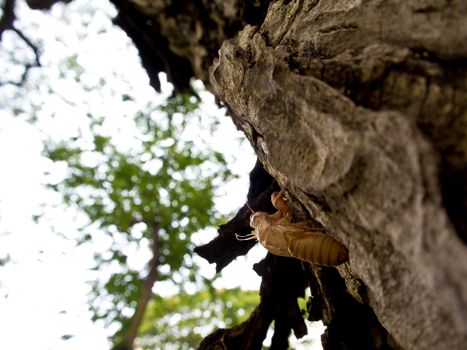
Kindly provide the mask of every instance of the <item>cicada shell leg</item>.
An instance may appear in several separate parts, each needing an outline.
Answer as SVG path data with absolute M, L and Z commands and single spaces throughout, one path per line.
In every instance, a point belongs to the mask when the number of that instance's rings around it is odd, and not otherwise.
M 281 216 L 287 216 L 292 215 L 292 213 L 287 204 L 284 196 L 285 192 L 285 188 L 280 188 L 282 189 L 278 192 L 274 192 L 271 196 L 271 201 L 274 207 L 277 209 Z

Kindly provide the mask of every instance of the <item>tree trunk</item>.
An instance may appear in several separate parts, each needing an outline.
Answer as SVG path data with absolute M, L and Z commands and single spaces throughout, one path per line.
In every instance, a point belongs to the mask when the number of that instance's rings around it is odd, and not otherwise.
M 118 344 L 117 349 L 134 349 L 134 343 L 141 325 L 149 302 L 153 294 L 152 289 L 159 275 L 158 269 L 159 265 L 160 252 L 159 229 L 159 225 L 156 223 L 152 223 L 151 227 L 152 235 L 152 256 L 149 265 L 149 270 L 147 276 L 144 278 L 141 291 L 135 311 L 129 322 L 129 326 L 124 336 L 124 344 Z
M 467 341 L 467 181 L 467 3 L 461 0 L 359 1 L 183 1 L 172 5 L 165 1 L 113 1 L 120 11 L 117 21 L 133 39 L 149 72 L 153 86 L 158 87 L 157 71 L 165 71 L 180 91 L 187 90 L 192 76 L 203 80 L 228 110 L 234 122 L 250 141 L 261 163 L 252 174 L 249 202 L 271 211 L 268 195 L 279 185 L 286 187 L 296 216 L 315 220 L 350 250 L 350 262 L 337 268 L 305 266 L 292 259 L 269 257 L 255 268 L 263 277 L 261 304 L 247 322 L 229 330 L 219 330 L 204 340 L 200 348 L 259 349 L 269 323 L 274 319 L 276 326 L 272 349 L 286 349 L 288 332 L 293 329 L 298 336 L 303 335 L 303 323 L 294 300 L 310 284 L 315 296 L 308 305 L 313 319 L 321 318 L 328 327 L 322 342 L 326 349 L 398 348 L 411 349 L 463 349 Z M 219 237 L 209 245 L 199 248 L 198 252 L 221 268 L 250 247 L 234 240 L 234 232 L 248 231 L 248 211 L 243 207 L 237 217 L 221 228 Z

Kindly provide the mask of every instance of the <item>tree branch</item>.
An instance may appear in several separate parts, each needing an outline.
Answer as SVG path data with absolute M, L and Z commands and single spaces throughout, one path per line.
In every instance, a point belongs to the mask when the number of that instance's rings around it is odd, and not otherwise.
M 14 11 L 15 5 L 15 0 L 6 0 L 4 3 L 3 8 L 2 6 L 3 15 L 0 19 L 0 41 L 2 40 L 2 36 L 4 31 L 9 30 L 13 28 L 13 24 L 16 16 Z
M 148 304 L 152 296 L 152 289 L 159 275 L 158 270 L 160 253 L 159 230 L 159 226 L 157 223 L 153 223 L 151 227 L 152 231 L 152 257 L 149 266 L 149 272 L 143 282 L 143 285 L 140 297 L 135 311 L 131 319 L 128 331 L 125 337 L 125 344 L 128 349 L 132 349 L 139 328 L 141 324 Z
M 58 2 L 70 3 L 73 0 L 26 0 L 28 6 L 32 9 L 46 10 L 48 9 L 53 5 Z
M 7 85 L 22 86 L 27 79 L 30 69 L 41 66 L 40 59 L 40 51 L 38 47 L 20 30 L 14 26 L 14 22 L 16 18 L 15 11 L 15 0 L 6 0 L 2 9 L 3 11 L 3 15 L 0 20 L 0 41 L 2 40 L 3 34 L 6 30 L 10 30 L 16 33 L 26 44 L 33 52 L 34 56 L 33 62 L 25 63 L 23 73 L 18 81 L 0 81 L 0 86 Z

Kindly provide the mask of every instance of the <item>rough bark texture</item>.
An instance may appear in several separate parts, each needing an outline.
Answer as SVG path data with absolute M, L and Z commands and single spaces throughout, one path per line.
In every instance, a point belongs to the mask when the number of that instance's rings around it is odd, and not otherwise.
M 291 302 L 308 283 L 316 293 L 309 306 L 312 316 L 323 320 L 329 326 L 322 342 L 326 349 L 398 348 L 411 349 L 463 349 L 466 343 L 467 305 L 467 78 L 467 4 L 464 0 L 357 1 L 257 1 L 248 6 L 246 1 L 183 1 L 179 2 L 134 0 L 130 3 L 114 0 L 120 11 L 118 22 L 137 44 L 153 83 L 157 88 L 157 72 L 166 71 L 179 90 L 186 90 L 191 76 L 202 79 L 228 109 L 233 120 L 250 141 L 265 169 L 279 184 L 287 188 L 296 215 L 316 220 L 335 238 L 346 245 L 350 252 L 350 262 L 336 269 L 311 267 L 269 256 L 258 271 L 263 275 L 262 303 L 246 323 L 230 330 L 220 330 L 204 340 L 200 348 L 259 349 L 265 326 L 276 319 L 275 349 L 287 349 L 286 338 L 291 328 L 301 334 L 295 303 Z M 234 229 L 248 230 L 247 212 L 244 207 L 236 218 L 221 230 L 217 241 L 197 251 L 221 268 L 249 248 L 233 240 Z M 265 177 L 252 183 L 249 200 L 264 204 L 277 183 Z M 288 276 L 299 276 L 290 292 L 281 290 Z M 273 294 L 276 308 L 264 307 Z M 283 275 L 281 264 L 290 264 Z

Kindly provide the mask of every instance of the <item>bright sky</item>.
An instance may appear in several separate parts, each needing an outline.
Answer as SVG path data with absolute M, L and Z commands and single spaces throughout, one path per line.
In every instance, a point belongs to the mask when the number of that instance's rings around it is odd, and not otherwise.
M 107 337 L 113 330 L 104 328 L 101 323 L 91 323 L 87 305 L 88 281 L 96 277 L 89 269 L 93 264 L 93 247 L 87 246 L 75 247 L 73 241 L 67 240 L 56 233 L 70 231 L 70 223 L 77 225 L 75 215 L 60 206 L 48 215 L 57 231 L 51 230 L 50 222 L 33 223 L 32 216 L 40 211 L 40 203 L 59 203 L 59 197 L 43 189 L 44 171 L 50 171 L 60 178 L 60 169 L 55 168 L 41 156 L 41 132 L 19 117 L 13 118 L 10 109 L 5 108 L 0 115 L 0 259 L 10 256 L 11 261 L 0 269 L 0 314 L 1 348 L 11 350 L 35 349 L 40 350 L 108 349 Z M 109 18 L 115 11 L 105 0 L 90 3 L 83 0 L 76 0 L 68 6 L 55 6 L 49 14 L 28 10 L 21 5 L 21 26 L 28 37 L 35 40 L 44 48 L 42 59 L 43 69 L 32 72 L 30 81 L 35 81 L 25 98 L 43 103 L 38 116 L 45 121 L 39 126 L 49 131 L 53 138 L 71 136 L 81 124 L 86 113 L 91 111 L 96 114 L 111 115 L 115 124 L 124 123 L 123 113 L 131 114 L 133 106 L 123 108 L 115 103 L 114 94 L 122 94 L 131 86 L 140 100 L 134 104 L 157 99 L 144 72 L 139 66 L 137 54 L 125 34 L 113 26 Z M 217 150 L 225 150 L 227 157 L 240 153 L 232 167 L 242 177 L 222 188 L 217 205 L 221 211 L 226 212 L 236 209 L 243 204 L 248 186 L 248 174 L 256 160 L 247 142 L 239 146 L 237 140 L 241 135 L 235 129 L 233 123 L 216 108 L 212 96 L 206 94 L 203 98 L 206 115 L 218 115 L 221 122 L 220 130 L 211 143 Z M 241 287 L 247 289 L 258 289 L 260 281 L 250 267 L 265 255 L 265 250 L 259 245 L 250 251 L 247 258 L 240 257 L 223 271 L 224 278 L 217 283 L 217 287 Z M 31 58 L 25 50 L 18 50 L 19 40 L 13 36 L 4 35 L 0 55 L 0 76 L 20 74 L 19 66 L 5 65 L 15 59 Z M 75 52 L 79 52 L 78 63 L 85 68 L 80 81 L 91 93 L 83 94 L 71 75 L 68 80 L 62 78 L 68 74 L 67 66 L 56 57 L 73 57 Z M 0 106 L 8 106 L 14 98 L 14 88 L 0 88 Z M 60 96 L 53 96 L 39 83 L 41 74 L 46 76 Z M 92 91 L 104 75 L 113 90 L 102 88 L 97 94 Z M 214 267 L 204 263 L 202 272 L 208 275 L 214 274 Z M 323 330 L 322 326 L 313 326 L 310 330 L 316 338 Z M 122 143 L 127 144 L 132 142 L 128 135 L 122 135 Z M 27 108 L 19 102 L 11 108 Z M 210 237 L 201 237 L 199 241 L 208 241 Z M 167 86 L 165 96 L 170 92 Z

